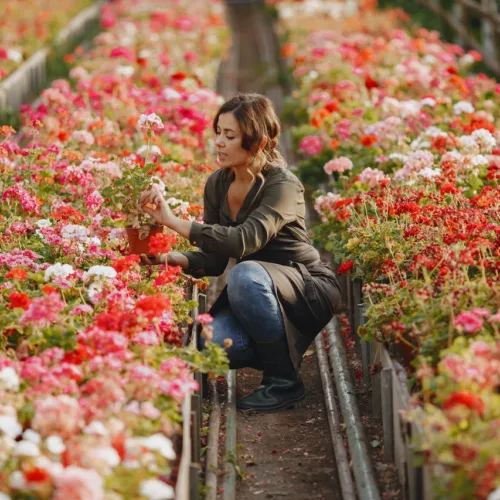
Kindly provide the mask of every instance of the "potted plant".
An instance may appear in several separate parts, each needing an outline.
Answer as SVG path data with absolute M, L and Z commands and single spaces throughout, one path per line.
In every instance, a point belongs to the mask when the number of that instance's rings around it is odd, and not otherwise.
M 151 153 L 157 153 L 151 143 L 156 130 L 163 128 L 163 123 L 155 113 L 141 115 L 137 124 L 147 134 L 147 144 L 138 151 L 145 154 L 144 164 L 140 164 L 136 162 L 124 160 L 121 166 L 122 178 L 114 180 L 112 184 L 103 189 L 101 193 L 105 199 L 105 203 L 110 207 L 121 212 L 126 218 L 126 231 L 129 242 L 130 254 L 148 253 L 149 241 L 152 236 L 163 231 L 163 227 L 156 225 L 154 219 L 144 211 L 140 203 L 141 193 L 149 189 L 156 189 L 165 194 L 166 187 L 159 177 L 151 175 L 159 165 L 150 161 Z

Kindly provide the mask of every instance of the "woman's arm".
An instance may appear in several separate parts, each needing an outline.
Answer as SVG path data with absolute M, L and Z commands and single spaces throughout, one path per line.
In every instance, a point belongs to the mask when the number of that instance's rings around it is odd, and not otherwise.
M 262 249 L 286 224 L 296 220 L 298 200 L 303 197 L 303 185 L 290 178 L 281 179 L 266 187 L 261 202 L 257 208 L 251 212 L 243 223 L 235 227 L 227 227 L 212 223 L 201 224 L 194 222 L 181 220 L 174 216 L 163 198 L 159 193 L 148 199 L 159 205 L 156 213 L 162 217 L 158 221 L 173 229 L 183 236 L 188 237 L 193 244 L 208 254 L 215 254 L 238 259 Z M 154 216 L 159 217 L 152 211 L 147 212 Z
M 190 251 L 186 252 L 172 252 L 154 257 L 143 257 L 144 263 L 149 264 L 167 263 L 170 265 L 180 265 L 186 273 L 198 278 L 206 276 L 218 276 L 222 274 L 227 266 L 228 260 L 227 256 L 214 253 L 209 253 L 201 251 Z M 177 218 L 172 213 L 168 205 L 161 196 L 161 199 L 148 192 L 143 195 L 142 200 L 142 205 L 149 204 L 153 205 L 149 207 L 144 206 L 144 210 L 152 215 L 158 222 L 167 226 L 174 230 L 188 239 L 192 222 Z M 205 187 L 204 194 L 204 221 L 209 224 L 217 222 L 219 215 L 218 199 L 215 186 L 216 178 L 214 174 L 209 178 Z M 176 221 L 186 223 L 184 228 L 180 227 L 177 231 L 176 226 Z

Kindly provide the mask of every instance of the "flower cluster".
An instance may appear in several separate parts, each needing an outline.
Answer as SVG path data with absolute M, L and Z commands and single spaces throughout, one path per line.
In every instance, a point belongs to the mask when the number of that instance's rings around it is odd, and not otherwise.
M 285 113 L 294 126 L 292 132 L 300 159 L 299 172 L 306 183 L 328 185 L 330 192 L 316 192 L 315 207 L 322 223 L 313 230 L 314 239 L 334 254 L 340 272 L 363 278 L 367 320 L 358 332 L 368 340 L 392 343 L 411 365 L 427 386 L 412 417 L 425 429 L 421 448 L 446 492 L 446 498 L 485 498 L 500 485 L 497 472 L 499 467 L 498 414 L 498 377 L 487 372 L 498 373 L 496 353 L 487 363 L 482 353 L 499 340 L 500 285 L 500 84 L 482 74 L 474 75 L 467 71 L 480 55 L 440 41 L 437 34 L 420 28 L 415 35 L 393 26 L 398 14 L 371 12 L 348 25 L 325 23 L 325 29 L 293 29 L 285 50 L 298 85 Z M 456 349 L 456 357 L 450 358 L 447 349 Z M 308 25 L 299 18 L 292 21 L 303 27 Z M 451 374 L 444 369 L 452 365 L 457 369 Z M 473 344 L 464 352 L 465 339 Z
M 0 169 L 2 173 L 0 225 L 0 498 L 99 499 L 174 498 L 175 464 L 180 450 L 173 444 L 180 429 L 182 401 L 198 387 L 192 375 L 193 369 L 222 374 L 228 368 L 225 350 L 209 342 L 202 354 L 181 345 L 194 303 L 187 300 L 185 290 L 190 282 L 177 267 L 163 265 L 155 269 L 141 267 L 139 257 L 128 253 L 124 226 L 141 222 L 137 193 L 147 185 L 166 191 L 183 217 L 199 220 L 203 181 L 212 169 L 208 151 L 213 150 L 210 120 L 222 99 L 212 91 L 216 76 L 215 64 L 225 40 L 221 1 L 181 0 L 177 2 L 117 0 L 102 7 L 101 31 L 88 52 L 77 51 L 65 58 L 72 66 L 69 80 L 56 80 L 42 95 L 37 105 L 22 107 L 22 126 L 16 137 L 9 127 L 0 127 Z M 153 252 L 189 249 L 189 243 L 161 233 L 152 239 Z M 32 23 L 43 30 L 48 20 Z M 82 2 L 73 2 L 71 9 L 81 8 Z M 194 198 L 195 206 L 181 201 Z M 0 72 L 3 63 L 0 39 Z

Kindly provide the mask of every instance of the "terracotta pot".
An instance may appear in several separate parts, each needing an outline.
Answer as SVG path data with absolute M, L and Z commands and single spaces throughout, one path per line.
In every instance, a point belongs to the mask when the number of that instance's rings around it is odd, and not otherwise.
M 130 254 L 149 254 L 149 242 L 152 236 L 163 231 L 163 226 L 152 226 L 150 229 L 149 236 L 143 240 L 139 239 L 139 229 L 131 227 L 126 227 L 126 231 L 129 243 L 129 250 Z

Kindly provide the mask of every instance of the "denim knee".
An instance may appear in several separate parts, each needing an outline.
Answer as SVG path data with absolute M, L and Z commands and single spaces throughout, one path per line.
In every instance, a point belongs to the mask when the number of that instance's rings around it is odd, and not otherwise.
M 255 299 L 255 293 L 261 293 L 264 291 L 274 293 L 274 288 L 273 281 L 264 267 L 256 261 L 245 261 L 236 265 L 229 273 L 227 284 L 227 289 L 230 302 L 235 307 L 235 301 L 243 305 L 253 298 Z

